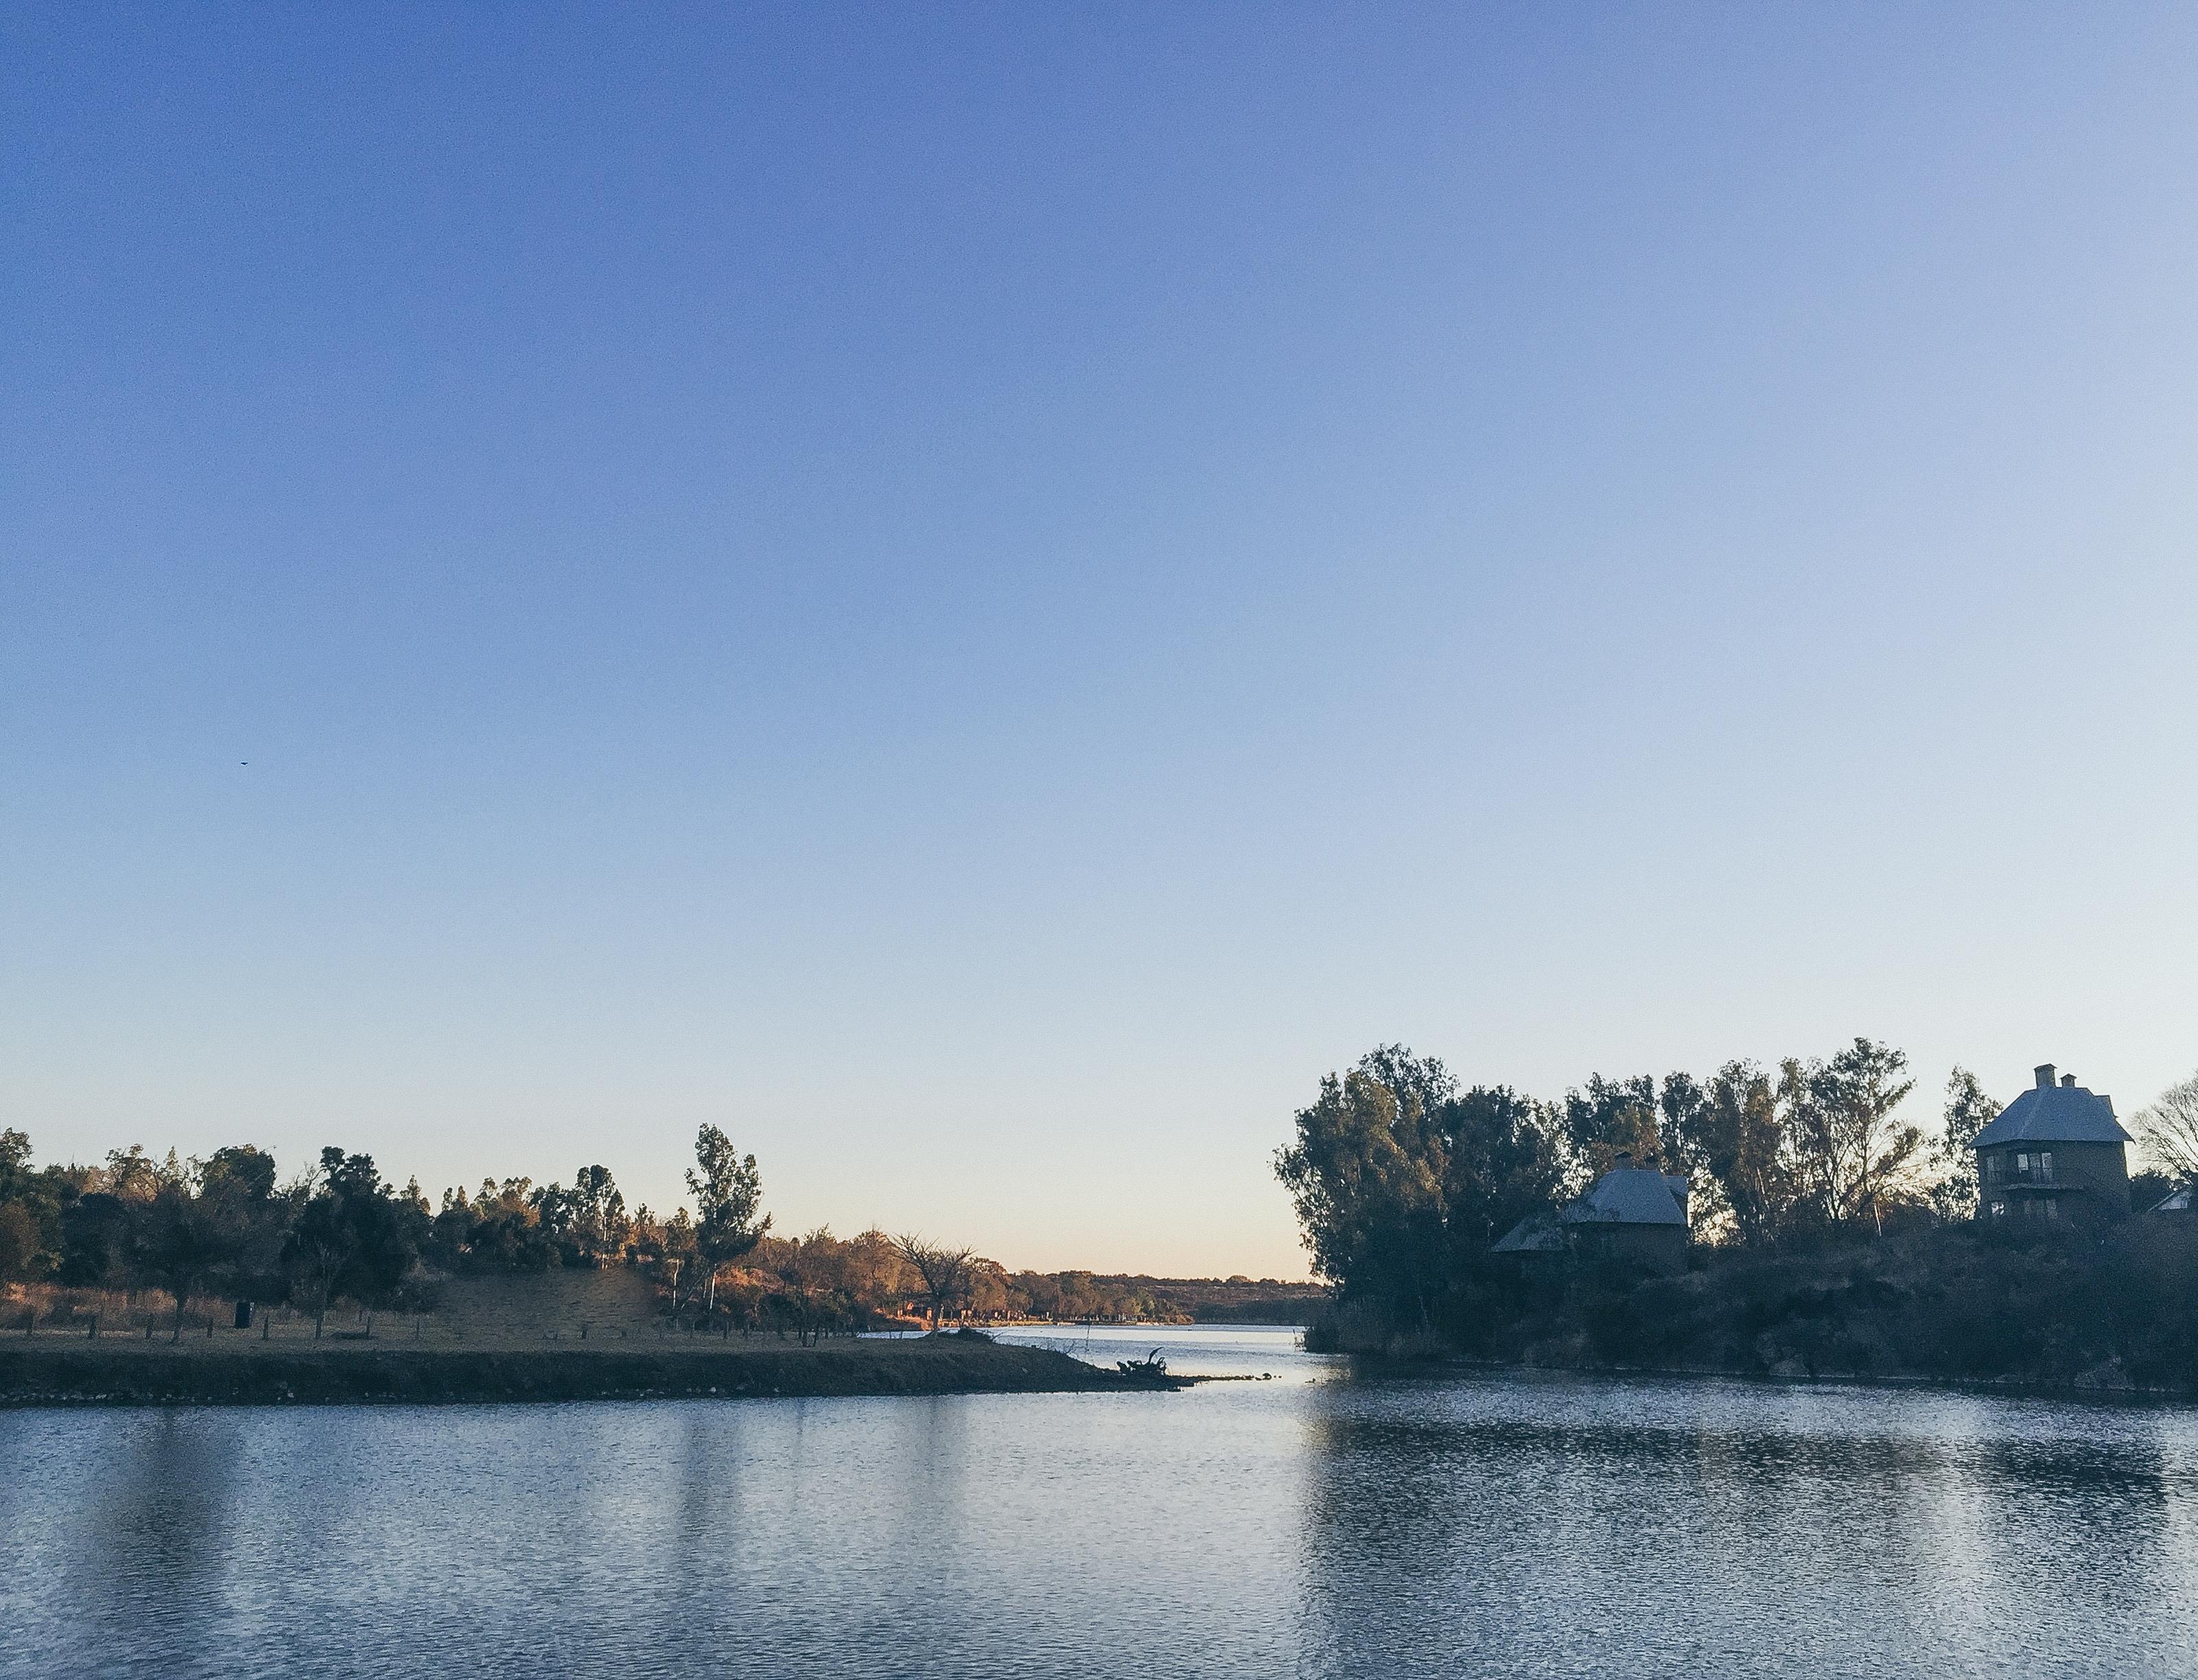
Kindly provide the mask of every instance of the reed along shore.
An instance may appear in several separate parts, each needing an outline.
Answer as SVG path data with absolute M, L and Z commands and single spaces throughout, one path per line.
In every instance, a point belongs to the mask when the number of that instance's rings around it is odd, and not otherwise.
M 904 1340 L 840 1340 L 807 1347 L 777 1343 L 723 1344 L 705 1347 L 408 1348 L 400 1342 L 200 1346 L 137 1341 L 67 1344 L 39 1338 L 11 1348 L 0 1342 L 0 1406 L 497 1403 L 548 1401 L 1131 1392 L 1179 1386 L 1173 1379 L 1132 1378 L 1050 1350 L 949 1336 Z

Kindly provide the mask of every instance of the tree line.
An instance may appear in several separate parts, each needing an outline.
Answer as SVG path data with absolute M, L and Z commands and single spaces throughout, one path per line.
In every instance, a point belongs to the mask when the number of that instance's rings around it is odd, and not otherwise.
M 753 1157 L 738 1157 L 716 1127 L 704 1127 L 697 1143 L 698 1218 L 682 1207 L 667 1219 L 627 1204 L 607 1167 L 584 1166 L 569 1185 L 520 1177 L 486 1180 L 473 1193 L 452 1187 L 432 1205 L 415 1178 L 399 1189 L 384 1179 L 371 1156 L 331 1145 L 305 1171 L 284 1182 L 272 1154 L 251 1145 L 227 1146 L 203 1158 L 152 1157 L 139 1145 L 110 1151 L 102 1164 L 32 1166 L 30 1138 L 18 1129 L 0 1132 L 0 1281 L 98 1290 L 160 1290 L 173 1298 L 177 1336 L 189 1300 L 208 1293 L 247 1304 L 291 1306 L 314 1318 L 317 1334 L 332 1305 L 341 1299 L 369 1309 L 428 1309 L 441 1277 L 631 1263 L 678 1269 L 687 1261 L 728 1259 L 752 1247 L 769 1225 L 754 1216 L 760 1193 Z
M 1186 1303 L 1147 1280 L 1104 1279 L 1085 1270 L 1013 1272 L 969 1248 L 874 1229 L 843 1240 L 824 1227 L 795 1237 L 774 1235 L 757 1162 L 713 1125 L 702 1126 L 685 1177 L 689 1204 L 665 1215 L 628 1203 L 607 1166 L 584 1165 L 567 1183 L 514 1177 L 446 1189 L 432 1203 L 415 1178 L 400 1188 L 385 1179 L 371 1156 L 329 1146 L 308 1169 L 285 1180 L 269 1151 L 238 1144 L 201 1158 L 151 1157 L 141 1145 L 111 1151 L 102 1164 L 33 1166 L 30 1138 L 20 1130 L 0 1131 L 0 1282 L 102 1291 L 159 1291 L 172 1299 L 172 1335 L 180 1339 L 189 1302 L 202 1297 L 293 1309 L 313 1319 L 317 1335 L 339 1300 L 371 1311 L 432 1311 L 447 1278 L 616 1265 L 640 1267 L 654 1280 L 665 1312 L 686 1328 L 784 1332 L 804 1339 L 897 1323 L 1044 1318 L 1115 1321 L 1189 1318 Z
M 1689 1235 L 1711 1250 L 1759 1254 L 1972 1221 L 1978 1196 L 1971 1142 L 2000 1107 L 1967 1069 L 1951 1071 L 1933 1129 L 1909 1118 L 1904 1106 L 1916 1086 L 1903 1051 L 1860 1037 L 1826 1058 L 1786 1058 L 1772 1067 L 1735 1059 L 1708 1074 L 1594 1076 L 1556 1100 L 1535 1099 L 1504 1085 L 1464 1085 L 1439 1061 L 1393 1044 L 1371 1050 L 1346 1073 L 1326 1076 L 1273 1165 L 1293 1200 L 1315 1271 L 1386 1325 L 1472 1339 L 1475 1317 L 1516 1311 L 1516 1276 L 1489 1249 L 1514 1224 L 1577 1196 L 1621 1158 L 1690 1178 Z M 2198 1077 L 2135 1117 L 2139 1140 L 2162 1167 L 2134 1175 L 2131 1200 L 2143 1207 L 2198 1174 Z

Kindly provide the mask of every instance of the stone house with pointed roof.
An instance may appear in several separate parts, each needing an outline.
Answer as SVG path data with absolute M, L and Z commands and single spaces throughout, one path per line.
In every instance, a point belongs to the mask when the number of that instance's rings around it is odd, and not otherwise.
M 1978 1133 L 1972 1145 L 1977 1157 L 1980 1220 L 2024 1223 L 2090 1223 L 2125 1216 L 2131 1204 L 2125 1149 L 2131 1139 L 2117 1120 L 2110 1098 L 2078 1085 L 2073 1074 L 2056 1078 L 2056 1067 L 2043 1063 L 2035 1071 L 2035 1085 L 2020 1095 Z
M 1494 1253 L 1522 1256 L 1572 1252 L 1585 1258 L 1623 1260 L 1664 1272 L 1683 1269 L 1688 1234 L 1687 1206 L 1691 1183 L 1686 1177 L 1632 1166 L 1630 1156 L 1620 1154 L 1615 1166 L 1579 1198 L 1552 1216 L 1540 1213 L 1522 1220 L 1493 1246 Z

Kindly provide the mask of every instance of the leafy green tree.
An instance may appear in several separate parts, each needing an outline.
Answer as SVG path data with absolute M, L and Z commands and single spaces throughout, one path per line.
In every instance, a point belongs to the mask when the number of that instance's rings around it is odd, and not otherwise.
M 461 1187 L 451 1186 L 443 1191 L 439 1206 L 430 1219 L 422 1247 L 423 1256 L 442 1270 L 456 1272 L 464 1263 L 468 1250 L 468 1239 L 474 1222 L 471 1199 Z
M 566 1265 L 596 1266 L 622 1251 L 629 1228 L 623 1197 L 607 1167 L 596 1164 L 579 1169 L 570 1189 L 552 1183 L 534 1193 L 531 1200 L 544 1233 L 555 1242 Z
M 569 1267 L 583 1264 L 576 1224 L 577 1206 L 570 1191 L 554 1181 L 533 1190 L 528 1202 L 545 1242 L 557 1259 Z
M 980 1257 L 974 1259 L 968 1299 L 971 1312 L 981 1319 L 995 1319 L 1009 1316 L 1019 1306 L 1009 1273 L 998 1262 Z
M 645 1241 L 643 1251 L 645 1258 L 654 1258 L 669 1282 L 672 1311 L 676 1317 L 683 1300 L 691 1297 L 693 1277 L 699 1261 L 695 1225 L 686 1207 L 677 1208 L 671 1218 L 654 1225 L 654 1241 Z
M 32 1278 L 41 1246 L 41 1229 L 31 1211 L 20 1200 L 0 1201 L 0 1282 L 11 1282 Z
M 51 1166 L 37 1171 L 31 1166 L 32 1142 L 25 1132 L 13 1128 L 0 1131 L 0 1281 L 37 1281 L 51 1274 L 61 1264 L 63 1212 L 78 1200 L 91 1174 L 86 1170 Z
M 617 1257 L 623 1250 L 631 1228 L 623 1196 L 608 1168 L 597 1163 L 577 1170 L 572 1190 L 573 1225 L 584 1258 L 596 1264 Z
M 27 1198 L 33 1176 L 29 1167 L 32 1148 L 30 1137 L 20 1129 L 0 1129 L 0 1203 L 20 1201 Z
M 1053 1276 L 1032 1271 L 1016 1273 L 1015 1282 L 1032 1317 L 1057 1321 L 1067 1316 L 1063 1310 L 1063 1292 L 1058 1279 Z
M 1433 1130 L 1441 1142 L 1445 1164 L 1441 1186 L 1445 1222 L 1451 1248 L 1451 1271 L 1457 1276 L 1481 1270 L 1491 1244 L 1522 1218 L 1549 1207 L 1562 1192 L 1564 1171 L 1558 1139 L 1542 1105 L 1506 1087 L 1477 1087 L 1441 1103 L 1433 1114 Z
M 485 1178 L 471 1205 L 472 1222 L 466 1227 L 461 1259 L 466 1270 L 536 1272 L 546 1270 L 560 1258 L 556 1238 L 544 1221 L 544 1194 L 534 1188 L 532 1178 L 520 1175 L 499 1182 Z M 551 1198 L 551 1217 L 562 1218 L 562 1197 Z
M 293 1281 L 294 1299 L 315 1315 L 315 1337 L 321 1336 L 328 1308 L 338 1296 L 347 1296 L 370 1309 L 387 1302 L 398 1287 L 416 1255 L 410 1247 L 397 1200 L 380 1177 L 372 1158 L 330 1147 L 322 1150 L 317 1186 L 294 1222 L 284 1247 L 285 1266 Z
M 131 1257 L 132 1274 L 171 1293 L 175 1305 L 172 1340 L 179 1341 L 189 1299 L 235 1260 L 238 1233 L 219 1218 L 218 1207 L 186 1182 L 173 1178 L 161 1184 L 150 1200 L 131 1205 Z
M 1894 1112 L 1914 1088 L 1904 1052 L 1859 1037 L 1828 1062 L 1784 1063 L 1780 1086 L 1789 1148 L 1807 1195 L 1822 1218 L 1835 1226 L 1868 1219 L 1881 1232 L 1886 1200 L 1927 1142 L 1920 1126 L 1896 1122 Z
M 782 1281 L 781 1293 L 791 1306 L 798 1334 L 805 1341 L 817 1340 L 827 1328 L 844 1323 L 852 1317 L 855 1302 L 851 1288 L 846 1253 L 851 1246 L 836 1239 L 827 1227 L 820 1227 L 805 1236 L 782 1245 L 785 1253 L 775 1268 Z
M 1457 1094 L 1457 1081 L 1439 1058 L 1418 1056 L 1399 1043 L 1379 1046 L 1360 1056 L 1355 1071 L 1378 1082 L 1395 1097 L 1401 1107 L 1415 1104 L 1422 1116 L 1433 1116 Z
M 160 1164 L 153 1160 L 141 1144 L 109 1151 L 100 1189 L 106 1194 L 125 1203 L 149 1201 L 160 1189 L 162 1174 Z
M 1662 1142 L 1658 1121 L 1655 1081 L 1651 1074 L 1610 1080 L 1599 1074 L 1590 1077 L 1585 1090 L 1568 1091 L 1561 1107 L 1562 1133 L 1575 1165 L 1574 1184 L 1579 1189 L 1613 1168 L 1620 1154 L 1629 1155 L 1636 1166 L 1657 1168 L 1663 1164 Z
M 61 1220 L 61 1256 L 57 1275 L 61 1284 L 80 1288 L 111 1288 L 128 1282 L 132 1238 L 132 1204 L 102 1189 L 82 1195 L 62 1211 Z
M 1406 1078 L 1403 1099 L 1362 1066 L 1340 1078 L 1332 1073 L 1323 1079 L 1316 1102 L 1296 1114 L 1296 1142 L 1276 1154 L 1274 1171 L 1291 1194 L 1316 1272 L 1336 1282 L 1346 1295 L 1374 1299 L 1427 1328 L 1430 1303 L 1442 1288 L 1448 1246 L 1442 1188 L 1449 1163 L 1439 1133 L 1423 1106 L 1418 1082 Z
M 431 1241 L 434 1211 L 416 1175 L 409 1177 L 404 1189 L 394 1197 L 403 1241 L 413 1257 L 413 1264 L 417 1265 Z
M 1745 1244 L 1758 1245 L 1774 1240 L 1787 1223 L 1795 1193 L 1775 1085 L 1769 1076 L 1750 1061 L 1728 1061 L 1705 1085 L 1680 1073 L 1667 1076 L 1660 1100 L 1667 1153 L 1675 1153 L 1696 1182 L 1693 1200 L 1699 1206 L 1695 1226 L 1729 1218 L 1732 1235 Z
M 225 1254 L 220 1280 L 238 1299 L 269 1303 L 282 1299 L 287 1288 L 282 1276 L 282 1245 L 294 1207 L 278 1190 L 276 1165 L 272 1155 L 248 1144 L 220 1148 L 198 1166 L 199 1195 L 222 1236 Z
M 243 1145 L 221 1148 L 200 1165 L 197 1177 L 202 1192 L 219 1201 L 243 1209 L 275 1203 L 278 1170 L 274 1157 L 253 1146 Z
M 1945 1091 L 1940 1133 L 1930 1142 L 1929 1156 L 1940 1176 L 1929 1192 L 1933 1206 L 1943 1218 L 1964 1219 L 1975 1216 L 1979 1193 L 1973 1144 L 1977 1135 L 2000 1111 L 2001 1105 L 1985 1092 L 1975 1075 L 1957 1066 L 1951 1071 Z
M 709 1305 L 714 1309 L 716 1276 L 718 1269 L 752 1250 L 770 1228 L 770 1216 L 759 1218 L 762 1191 L 755 1156 L 740 1156 L 722 1130 L 706 1123 L 699 1129 L 695 1145 L 696 1166 L 687 1171 L 686 1184 L 696 1201 L 695 1236 L 697 1251 L 708 1272 L 706 1285 Z
M 874 1227 L 858 1235 L 846 1244 L 846 1267 L 848 1286 L 868 1318 L 880 1317 L 904 1297 L 908 1286 L 908 1270 L 888 1235 Z
M 695 1291 L 695 1274 L 701 1264 L 701 1251 L 695 1241 L 695 1224 L 685 1207 L 675 1207 L 670 1218 L 664 1221 L 659 1239 L 662 1263 L 672 1282 L 672 1314 L 679 1311 L 679 1288 L 684 1283 L 690 1300 Z

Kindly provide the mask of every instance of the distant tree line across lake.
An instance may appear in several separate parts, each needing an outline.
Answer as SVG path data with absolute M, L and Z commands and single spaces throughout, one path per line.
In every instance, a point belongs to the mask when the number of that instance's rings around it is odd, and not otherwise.
M 1914 1084 L 1900 1050 L 1861 1038 L 1830 1056 L 1763 1066 L 1734 1060 L 1711 1074 L 1596 1076 L 1554 1101 L 1457 1080 L 1440 1061 L 1386 1045 L 1323 1081 L 1274 1164 L 1293 1200 L 1315 1270 L 1338 1291 L 1313 1346 L 1400 1353 L 1450 1351 L 1532 1363 L 2054 1379 L 2198 1385 L 2198 1218 L 2129 1218 L 2086 1230 L 2015 1231 L 1978 1220 L 1974 1139 L 2000 1108 L 1970 1072 L 1953 1069 L 1933 1128 L 1905 1117 Z M 1550 1259 L 1491 1252 L 1519 1222 L 1554 1212 L 1619 1162 L 1687 1177 L 1688 1259 L 1679 1276 L 1564 1253 Z M 2198 1078 L 2172 1089 L 2132 1120 L 2154 1166 L 2132 1175 L 2131 1204 L 2142 1212 L 2198 1174 Z
M 102 1164 L 33 1166 L 28 1136 L 0 1131 L 0 1279 L 23 1301 L 72 1292 L 157 1292 L 166 1298 L 176 1338 L 195 1299 L 288 1307 L 321 1324 L 338 1301 L 373 1311 L 432 1312 L 445 1279 L 617 1265 L 638 1267 L 654 1280 L 666 1317 L 689 1329 L 776 1331 L 807 1338 L 889 1325 L 1022 1319 L 1185 1322 L 1198 1317 L 1309 1317 L 1325 1290 L 1265 1280 L 1176 1280 L 1009 1270 L 969 1248 L 872 1229 L 844 1240 L 823 1227 L 796 1237 L 774 1235 L 754 1156 L 739 1153 L 718 1127 L 703 1126 L 686 1179 L 691 1203 L 665 1216 L 627 1202 L 608 1167 L 586 1165 L 567 1184 L 516 1177 L 446 1189 L 432 1202 L 415 1179 L 399 1189 L 385 1181 L 371 1157 L 330 1146 L 309 1169 L 284 1180 L 271 1154 L 248 1144 L 220 1148 L 203 1159 L 154 1158 L 139 1146 L 112 1150 Z

